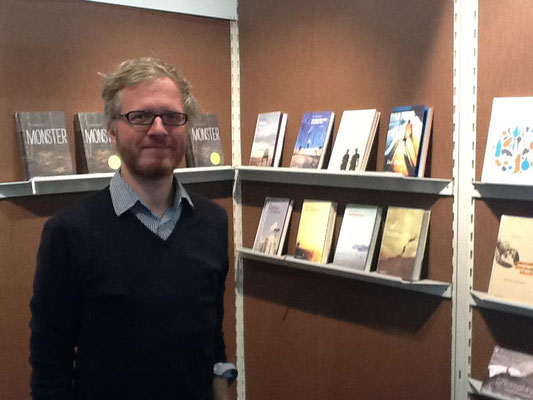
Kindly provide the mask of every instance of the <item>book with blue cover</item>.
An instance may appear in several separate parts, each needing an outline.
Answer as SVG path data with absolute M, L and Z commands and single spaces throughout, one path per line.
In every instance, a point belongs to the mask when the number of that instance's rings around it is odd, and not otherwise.
M 407 106 L 397 107 L 392 110 L 389 125 L 384 156 L 384 171 L 400 173 L 404 176 L 415 177 L 423 177 L 425 173 L 425 165 L 429 146 L 433 112 L 432 108 L 424 105 L 417 105 L 415 106 Z
M 335 113 L 330 111 L 323 111 L 319 112 L 308 112 L 303 115 L 298 136 L 295 145 L 290 163 L 290 167 L 303 168 L 308 168 L 321 169 L 323 164 L 324 160 L 329 144 L 335 116 Z

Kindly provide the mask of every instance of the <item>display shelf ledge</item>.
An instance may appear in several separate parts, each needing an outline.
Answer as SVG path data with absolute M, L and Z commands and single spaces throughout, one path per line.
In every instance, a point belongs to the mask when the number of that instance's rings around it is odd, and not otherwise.
M 180 183 L 184 184 L 195 183 L 201 183 L 219 181 L 233 181 L 235 177 L 235 170 L 230 166 L 221 166 L 219 167 L 209 167 L 187 168 L 179 168 L 174 171 L 174 174 Z
M 22 181 L 20 182 L 12 182 L 0 183 L 0 199 L 11 198 L 15 197 L 28 196 L 33 194 L 31 181 Z
M 306 185 L 364 189 L 409 192 L 449 196 L 453 196 L 453 180 L 446 179 L 405 177 L 399 174 L 384 172 L 343 172 L 323 170 L 290 168 L 241 167 L 237 167 L 237 177 L 243 181 L 254 181 L 293 184 Z
M 533 306 L 517 302 L 507 300 L 497 297 L 492 296 L 484 292 L 476 291 L 471 291 L 471 295 L 473 304 L 478 307 L 486 308 L 504 312 L 516 314 L 528 317 L 533 317 Z
M 494 198 L 499 199 L 520 200 L 533 201 L 533 185 L 500 184 L 480 182 L 473 182 L 474 187 L 473 196 L 475 198 Z
M 470 386 L 470 393 L 475 395 L 478 396 L 483 396 L 483 398 L 498 400 L 513 400 L 513 398 L 507 396 L 491 394 L 492 395 L 482 394 L 481 391 L 482 381 L 471 378 L 468 379 Z
M 41 177 L 35 177 L 28 181 L 0 183 L 0 199 L 4 199 L 25 196 L 69 193 L 80 192 L 94 191 L 102 189 L 108 185 L 114 173 L 108 173 L 78 174 Z M 220 181 L 234 181 L 234 169 L 230 166 L 224 166 L 222 167 L 184 168 L 175 169 L 174 174 L 180 183 L 184 184 Z
M 336 276 L 393 287 L 419 292 L 446 298 L 451 298 L 451 284 L 431 280 L 407 281 L 400 278 L 384 275 L 374 272 L 355 271 L 345 267 L 332 264 L 321 264 L 298 259 L 290 255 L 278 256 L 269 255 L 246 248 L 238 248 L 239 253 L 243 259 L 254 260 L 293 268 Z

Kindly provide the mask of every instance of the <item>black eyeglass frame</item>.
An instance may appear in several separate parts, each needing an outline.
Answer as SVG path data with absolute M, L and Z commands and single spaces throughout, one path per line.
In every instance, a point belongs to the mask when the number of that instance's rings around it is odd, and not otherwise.
M 115 118 L 120 119 L 125 119 L 129 123 L 133 125 L 140 126 L 148 126 L 152 125 L 156 117 L 160 117 L 164 125 L 171 126 L 181 126 L 185 125 L 188 120 L 188 116 L 187 114 L 175 111 L 168 111 L 160 114 L 154 113 L 149 110 L 133 110 L 127 113 L 120 114 Z M 130 119 L 133 113 L 142 113 L 146 115 L 152 114 L 152 117 L 144 123 L 134 122 Z M 168 123 L 168 119 L 167 121 L 165 117 L 170 115 L 178 115 L 182 117 L 184 122 L 177 123 Z

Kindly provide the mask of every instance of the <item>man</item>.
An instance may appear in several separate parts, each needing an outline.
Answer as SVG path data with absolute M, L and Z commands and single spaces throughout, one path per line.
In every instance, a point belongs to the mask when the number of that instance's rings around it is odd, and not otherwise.
M 222 328 L 224 284 L 227 272 L 227 218 L 223 209 L 208 200 L 188 193 L 174 178 L 173 171 L 183 157 L 186 146 L 186 123 L 198 113 L 188 82 L 173 67 L 157 59 L 140 58 L 123 62 L 115 73 L 106 76 L 103 92 L 109 135 L 122 161 L 121 171 L 115 174 L 108 187 L 76 205 L 53 216 L 45 223 L 38 255 L 31 309 L 30 361 L 33 367 L 31 386 L 33 399 L 226 399 L 227 382 L 222 376 L 234 374 L 234 368 L 226 362 Z

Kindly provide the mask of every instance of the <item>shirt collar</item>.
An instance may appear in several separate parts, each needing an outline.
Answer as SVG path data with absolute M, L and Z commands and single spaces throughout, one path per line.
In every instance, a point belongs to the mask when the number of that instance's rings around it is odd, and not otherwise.
M 120 171 L 117 171 L 111 179 L 109 187 L 111 198 L 114 210 L 117 216 L 119 216 L 133 207 L 138 201 L 146 207 L 140 198 L 124 180 L 121 176 Z M 183 199 L 194 209 L 194 205 L 189 195 L 183 186 L 174 177 L 175 189 L 174 201 L 171 207 L 178 207 L 181 203 Z

